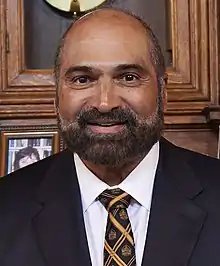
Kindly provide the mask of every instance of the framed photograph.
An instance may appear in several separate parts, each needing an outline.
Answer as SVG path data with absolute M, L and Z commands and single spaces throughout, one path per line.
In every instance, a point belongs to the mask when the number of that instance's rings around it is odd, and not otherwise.
M 0 176 L 3 176 L 26 166 L 36 162 L 54 154 L 59 152 L 59 146 L 60 140 L 58 131 L 54 130 L 55 131 L 38 131 L 16 132 L 8 131 L 10 132 L 5 131 L 1 132 L 1 137 L 0 156 L 1 160 L 0 171 Z

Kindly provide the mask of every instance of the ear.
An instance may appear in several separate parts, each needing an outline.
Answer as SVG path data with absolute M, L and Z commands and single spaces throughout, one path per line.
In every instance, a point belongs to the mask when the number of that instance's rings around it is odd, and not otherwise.
M 56 104 L 56 99 L 54 97 L 53 102 L 53 104 L 55 112 L 56 112 L 57 107 Z
M 58 99 L 56 98 L 53 99 L 54 112 L 57 114 L 58 110 Z M 57 97 L 57 96 L 56 95 L 56 97 Z
M 164 112 L 167 111 L 167 101 L 168 103 L 167 94 L 167 90 L 168 76 L 166 73 L 163 78 L 162 84 L 162 88 L 161 88 L 163 92 L 163 97 L 162 95 L 163 99 L 161 100 L 163 100 L 163 104 Z

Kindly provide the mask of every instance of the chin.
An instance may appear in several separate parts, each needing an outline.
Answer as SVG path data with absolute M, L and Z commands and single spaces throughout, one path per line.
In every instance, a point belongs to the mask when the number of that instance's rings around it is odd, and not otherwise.
M 122 145 L 114 143 L 108 142 L 110 143 L 98 143 L 91 145 L 86 149 L 75 151 L 80 157 L 82 159 L 94 164 L 98 165 L 102 165 L 110 167 L 119 167 L 124 165 L 135 160 L 140 157 L 144 154 L 131 149 L 132 148 L 128 145 L 124 145 L 121 143 Z M 146 152 L 145 150 L 144 155 Z

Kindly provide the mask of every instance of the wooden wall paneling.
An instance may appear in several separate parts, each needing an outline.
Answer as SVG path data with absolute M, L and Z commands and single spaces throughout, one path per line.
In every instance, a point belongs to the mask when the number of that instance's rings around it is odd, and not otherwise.
M 199 149 L 203 147 L 201 151 L 213 155 L 215 154 L 215 146 L 217 139 L 211 132 L 211 127 L 207 122 L 207 113 L 203 112 L 204 108 L 208 106 L 215 106 L 215 110 L 218 110 L 220 104 L 219 95 L 219 44 L 218 21 L 220 13 L 218 0 L 204 0 L 200 1 L 188 0 L 171 0 L 171 6 L 172 50 L 172 67 L 167 67 L 168 77 L 168 101 L 167 110 L 165 114 L 165 123 L 170 128 L 166 135 L 176 142 L 180 141 L 182 145 L 188 147 L 190 142 L 193 149 Z M 25 44 L 24 40 L 25 36 L 24 28 L 24 0 L 0 0 L 0 58 L 1 62 L 0 79 L 0 123 L 1 127 L 9 118 L 14 124 L 25 123 L 38 123 L 45 119 L 49 119 L 47 123 L 53 123 L 55 117 L 54 106 L 54 99 L 55 93 L 52 69 L 27 69 L 25 63 Z M 206 145 L 210 139 L 212 141 L 210 150 Z M 202 138 L 198 138 L 200 130 Z M 197 124 L 197 130 L 193 128 Z
M 24 8 L 22 0 L 7 0 L 5 1 L 1 1 L 1 26 L 2 32 L 1 37 L 2 59 L 2 80 L 5 82 L 2 82 L 0 100 L 0 117 L 5 118 L 9 116 L 16 117 L 40 117 L 45 116 L 54 117 L 55 114 L 53 106 L 54 98 L 54 84 L 52 70 L 41 69 L 35 70 L 26 69 L 25 67 L 24 48 L 25 50 L 24 41 Z
M 210 64 L 211 72 L 217 73 L 216 76 L 216 80 L 220 79 L 219 72 L 220 74 L 220 3 L 219 0 L 216 4 L 212 6 L 213 8 L 211 12 L 213 16 L 216 16 L 215 21 L 216 19 L 215 27 L 214 27 L 212 32 L 216 37 L 216 44 L 211 51 L 210 56 Z M 219 130 L 220 120 L 220 90 L 219 81 L 217 83 L 213 82 L 212 87 L 212 91 L 216 96 L 216 100 L 217 98 L 216 104 L 212 104 L 207 106 L 204 110 L 204 114 L 206 115 L 207 120 L 213 128 L 215 130 Z
M 165 137 L 173 143 L 179 146 L 181 146 L 190 150 L 214 157 L 217 157 L 218 151 L 218 133 L 213 131 L 209 128 L 180 128 L 178 129 L 166 129 L 164 133 L 164 137 Z
M 173 65 L 168 71 L 168 108 L 165 119 L 166 123 L 206 123 L 205 116 L 201 112 L 206 105 L 218 104 L 218 96 L 216 93 L 216 89 L 219 85 L 217 69 L 218 62 L 217 37 L 217 0 L 210 1 L 206 0 L 202 1 L 186 0 L 173 0 L 171 3 L 171 21 L 172 25 Z M 33 116 L 47 116 L 54 117 L 53 99 L 55 94 L 52 70 L 41 69 L 35 70 L 26 69 L 24 55 L 24 9 L 22 0 L 4 0 L 1 5 L 1 27 L 2 31 L 1 38 L 2 59 L 3 72 L 1 76 L 2 81 L 0 117 L 4 117 L 9 114 L 14 117 Z
M 217 0 L 210 1 L 206 0 L 202 1 L 186 0 L 173 0 L 171 5 L 172 9 L 171 15 L 173 34 L 173 67 L 168 69 L 168 100 L 167 123 L 200 123 L 202 124 L 206 123 L 203 112 L 204 107 L 218 103 L 218 95 L 215 90 L 219 85 L 218 60 L 217 27 Z

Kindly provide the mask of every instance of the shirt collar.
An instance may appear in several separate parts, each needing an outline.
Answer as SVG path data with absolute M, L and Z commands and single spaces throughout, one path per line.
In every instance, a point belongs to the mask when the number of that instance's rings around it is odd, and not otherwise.
M 156 170 L 159 158 L 159 142 L 157 142 L 151 149 L 149 152 L 134 170 L 126 178 L 118 186 L 114 186 L 123 190 L 129 194 L 138 202 L 149 211 L 150 210 L 152 194 Z M 76 170 L 80 188 L 81 194 L 83 211 L 85 212 L 89 207 L 104 190 L 112 188 L 98 178 L 86 167 L 77 154 L 74 154 L 74 159 L 76 167 Z

